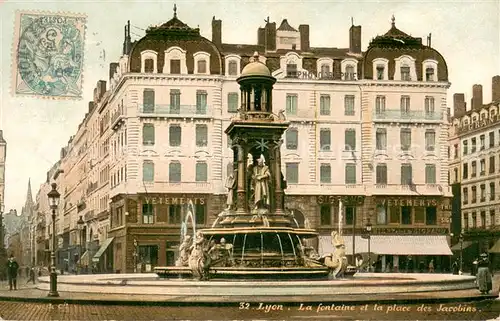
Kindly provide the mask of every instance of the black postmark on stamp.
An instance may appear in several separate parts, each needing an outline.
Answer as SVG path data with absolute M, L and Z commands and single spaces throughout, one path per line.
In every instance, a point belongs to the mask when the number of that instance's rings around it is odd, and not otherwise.
M 82 86 L 85 30 L 86 16 L 63 14 L 38 14 L 19 12 L 18 20 L 15 59 L 15 93 L 22 95 L 47 96 L 55 97 L 78 98 L 82 97 Z

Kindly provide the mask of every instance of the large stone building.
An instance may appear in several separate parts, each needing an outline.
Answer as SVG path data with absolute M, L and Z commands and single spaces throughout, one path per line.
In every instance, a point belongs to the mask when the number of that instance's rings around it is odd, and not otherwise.
M 459 203 L 453 217 L 453 233 L 456 237 L 454 249 L 459 250 L 460 244 L 458 235 L 462 234 L 462 249 L 466 251 L 467 262 L 472 260 L 482 252 L 500 253 L 500 243 L 495 245 L 499 238 L 500 212 L 500 185 L 499 181 L 500 165 L 500 159 L 498 155 L 500 151 L 500 75 L 492 77 L 492 103 L 483 104 L 483 87 L 477 84 L 472 87 L 472 96 L 469 111 L 466 107 L 465 96 L 462 92 L 454 94 L 454 115 L 450 132 L 450 184 L 457 190 L 455 197 Z
M 329 233 L 338 226 L 339 204 L 342 200 L 342 224 L 350 252 L 367 252 L 366 240 L 359 237 L 367 222 L 373 223 L 372 250 L 381 256 L 382 269 L 388 261 L 396 268 L 403 265 L 407 255 L 448 255 L 449 204 L 451 193 L 447 180 L 448 166 L 447 148 L 448 114 L 446 95 L 449 86 L 447 66 L 443 57 L 430 46 L 430 36 L 426 45 L 396 28 L 394 18 L 389 32 L 373 39 L 365 53 L 361 48 L 361 25 L 349 28 L 349 48 L 317 48 L 310 45 L 308 24 L 293 28 L 285 18 L 278 28 L 273 21 L 258 29 L 258 40 L 256 45 L 222 43 L 222 20 L 212 19 L 212 41 L 201 36 L 199 29 L 189 27 L 175 16 L 163 25 L 149 28 L 140 40 L 132 43 L 129 23 L 126 27 L 122 58 L 110 66 L 110 83 L 107 92 L 105 81 L 98 84 L 91 107 L 79 130 L 70 143 L 73 153 L 82 148 L 82 154 L 64 165 L 65 203 L 71 198 L 76 214 L 67 215 L 69 231 L 82 213 L 96 212 L 85 219 L 87 225 L 94 221 L 98 212 L 109 215 L 109 232 L 98 253 L 113 254 L 107 260 L 117 272 L 148 270 L 157 265 L 174 265 L 181 227 L 186 228 L 186 213 L 192 204 L 194 220 L 199 227 L 209 226 L 226 206 L 226 180 L 233 168 L 233 151 L 224 131 L 238 111 L 242 99 L 236 79 L 256 51 L 277 80 L 273 93 L 274 114 L 284 114 L 291 124 L 285 135 L 282 150 L 283 172 L 287 183 L 286 200 L 288 210 L 293 210 L 298 224 L 316 228 L 321 234 L 316 243 L 321 253 L 331 251 Z M 87 183 L 86 208 L 79 212 L 77 206 L 83 202 L 76 182 L 79 178 Z M 91 166 L 77 174 L 70 174 L 70 167 L 78 164 Z

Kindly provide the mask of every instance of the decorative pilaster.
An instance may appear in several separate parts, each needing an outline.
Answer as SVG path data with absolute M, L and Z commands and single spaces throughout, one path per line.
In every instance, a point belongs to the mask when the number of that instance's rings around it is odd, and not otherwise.
M 281 145 L 283 144 L 283 140 L 279 136 L 278 139 L 274 140 L 273 154 L 274 158 L 274 168 L 273 170 L 275 174 L 274 176 L 275 182 L 275 207 L 276 205 L 275 212 L 277 214 L 284 214 L 284 203 L 283 205 L 284 192 L 282 188 L 281 167 Z
M 246 164 L 245 149 L 242 145 L 243 141 L 241 138 L 236 138 L 235 142 L 238 152 L 238 170 L 237 177 L 238 175 L 237 194 L 237 214 L 245 214 L 247 210 L 246 187 Z

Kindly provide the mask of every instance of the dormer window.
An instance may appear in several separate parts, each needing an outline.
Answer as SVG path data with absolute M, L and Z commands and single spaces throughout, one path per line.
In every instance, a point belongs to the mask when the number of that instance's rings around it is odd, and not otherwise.
M 199 74 L 203 74 L 207 73 L 207 64 L 206 60 L 202 59 L 197 61 L 197 70 Z
M 180 74 L 181 72 L 181 60 L 179 59 L 174 59 L 170 60 L 170 73 L 173 74 Z
M 153 73 L 154 71 L 154 59 L 150 58 L 146 59 L 145 58 L 144 65 L 144 72 L 147 73 Z
M 141 73 L 157 73 L 157 52 L 150 50 L 146 50 L 141 52 Z M 121 66 L 121 72 L 125 72 L 123 69 L 124 66 Z M 117 76 L 116 72 L 114 76 Z
M 233 60 L 228 62 L 228 74 L 231 76 L 236 76 L 238 74 L 237 69 L 237 62 Z
M 384 80 L 385 68 L 385 66 L 380 64 L 376 66 L 376 79 L 379 80 Z
M 433 81 L 435 80 L 434 76 L 435 72 L 434 73 L 434 68 L 430 67 L 427 67 L 425 71 L 425 81 Z
M 349 64 L 348 66 L 347 64 L 345 71 L 345 75 L 344 79 L 347 80 L 355 80 L 355 77 L 354 66 Z
M 296 78 L 298 77 L 297 70 L 297 64 L 293 63 L 288 63 L 286 66 L 286 70 L 287 78 Z
M 330 65 L 326 63 L 325 63 L 321 65 L 321 72 L 319 76 L 321 77 L 318 77 L 322 79 L 333 78 L 329 75 L 331 75 L 330 69 Z
M 410 66 L 405 64 L 403 64 L 400 69 L 401 76 L 401 80 L 404 81 L 411 81 L 410 68 Z

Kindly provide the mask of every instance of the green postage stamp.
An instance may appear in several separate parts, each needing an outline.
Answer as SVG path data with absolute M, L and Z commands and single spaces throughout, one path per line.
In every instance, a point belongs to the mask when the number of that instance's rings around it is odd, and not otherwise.
M 77 99 L 82 97 L 84 49 L 86 15 L 63 13 L 35 12 L 27 12 L 17 11 L 14 38 L 14 49 L 13 80 L 14 84 L 13 94 L 20 96 L 33 96 L 45 98 L 64 99 Z

